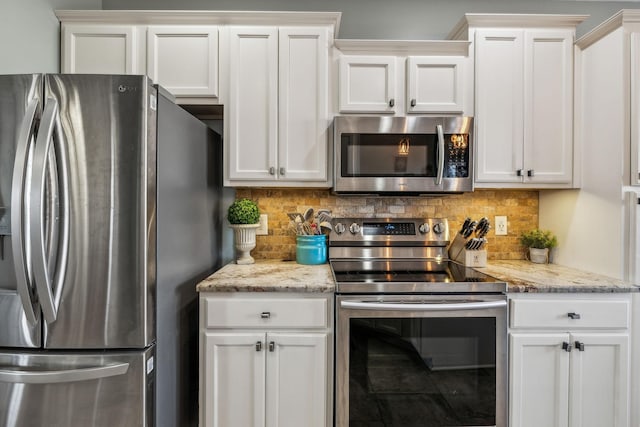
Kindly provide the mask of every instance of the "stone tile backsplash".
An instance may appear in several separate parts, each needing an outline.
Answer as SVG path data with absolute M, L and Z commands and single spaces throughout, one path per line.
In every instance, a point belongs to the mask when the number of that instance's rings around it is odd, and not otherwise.
M 323 208 L 331 210 L 334 217 L 439 217 L 448 218 L 452 237 L 467 216 L 477 220 L 484 216 L 488 217 L 493 225 L 495 215 L 506 215 L 508 219 L 508 236 L 495 236 L 493 228 L 488 235 L 488 259 L 524 259 L 524 252 L 518 241 L 520 233 L 538 226 L 538 191 L 518 190 L 477 190 L 471 193 L 425 197 L 355 197 L 335 196 L 328 190 L 240 188 L 236 190 L 236 198 L 248 198 L 257 202 L 262 213 L 267 214 L 269 230 L 267 236 L 257 236 L 257 246 L 251 253 L 255 259 L 295 259 L 295 236 L 289 228 L 288 212 L 303 212 L 310 207 L 316 210 Z

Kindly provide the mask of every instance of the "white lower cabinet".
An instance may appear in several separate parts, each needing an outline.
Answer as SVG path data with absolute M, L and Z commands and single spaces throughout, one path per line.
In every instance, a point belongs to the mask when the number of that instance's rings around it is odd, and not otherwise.
M 203 294 L 201 298 L 200 425 L 215 427 L 280 427 L 293 426 L 326 427 L 332 425 L 331 384 L 331 370 L 332 336 L 329 328 L 332 303 L 328 297 L 302 297 L 294 295 L 268 294 L 257 297 L 251 294 Z
M 630 297 L 624 296 L 589 298 L 576 294 L 567 294 L 563 297 L 544 297 L 512 299 L 510 305 L 510 416 L 510 427 L 563 427 L 624 427 L 629 426 L 630 333 L 629 329 Z

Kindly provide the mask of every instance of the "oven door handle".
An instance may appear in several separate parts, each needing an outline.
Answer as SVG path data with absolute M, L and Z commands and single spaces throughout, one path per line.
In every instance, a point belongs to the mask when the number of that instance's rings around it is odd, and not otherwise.
M 381 310 L 404 311 L 448 311 L 477 310 L 503 308 L 507 306 L 507 301 L 503 300 L 497 301 L 466 302 L 456 303 L 398 303 L 351 301 L 340 301 L 340 308 L 362 310 Z

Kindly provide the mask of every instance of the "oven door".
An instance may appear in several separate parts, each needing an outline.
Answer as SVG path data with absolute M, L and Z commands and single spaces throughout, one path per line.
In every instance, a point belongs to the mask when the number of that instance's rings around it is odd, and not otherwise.
M 507 304 L 505 295 L 413 295 L 336 296 L 337 319 L 336 342 L 336 426 L 434 426 L 507 426 Z

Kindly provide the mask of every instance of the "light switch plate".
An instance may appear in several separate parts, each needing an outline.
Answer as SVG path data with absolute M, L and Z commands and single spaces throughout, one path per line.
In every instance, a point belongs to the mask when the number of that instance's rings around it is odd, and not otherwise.
M 256 235 L 267 235 L 268 233 L 268 218 L 267 214 L 261 214 L 260 217 L 260 225 L 256 230 Z
M 498 236 L 502 235 L 506 235 L 508 234 L 507 225 L 507 216 L 495 216 L 495 235 Z

